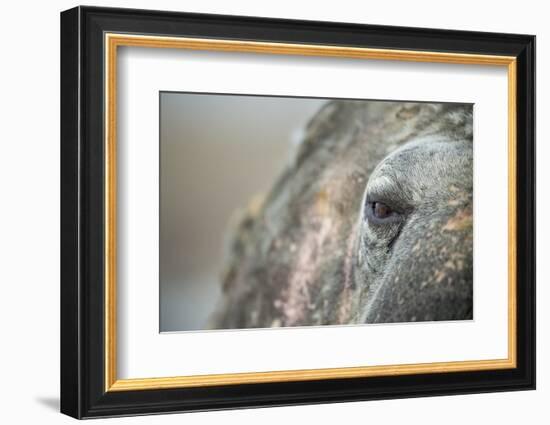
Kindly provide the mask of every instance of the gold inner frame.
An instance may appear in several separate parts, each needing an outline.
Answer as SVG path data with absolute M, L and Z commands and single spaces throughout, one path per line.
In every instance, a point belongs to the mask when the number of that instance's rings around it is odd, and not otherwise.
M 516 124 L 516 58 L 512 56 L 502 56 L 350 47 L 209 39 L 169 37 L 107 33 L 104 40 L 105 52 L 105 188 L 105 330 L 105 391 L 121 391 L 243 384 L 380 376 L 506 369 L 516 367 L 516 287 L 517 283 L 516 276 Z M 116 186 L 116 152 L 117 48 L 120 46 L 242 52 L 272 54 L 316 56 L 400 61 L 502 66 L 507 67 L 508 77 L 508 357 L 504 359 L 463 361 L 333 368 L 185 376 L 117 379 L 116 268 L 117 261 L 116 250 Z

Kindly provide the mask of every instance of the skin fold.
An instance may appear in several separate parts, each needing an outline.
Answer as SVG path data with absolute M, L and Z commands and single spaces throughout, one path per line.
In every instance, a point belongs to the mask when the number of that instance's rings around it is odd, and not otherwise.
M 473 201 L 472 105 L 389 102 L 331 101 L 310 120 L 296 156 L 269 192 L 262 199 L 254 199 L 233 225 L 231 242 L 226 256 L 223 279 L 223 297 L 210 322 L 210 328 L 243 328 L 473 319 L 472 255 L 473 251 L 472 209 Z M 373 211 L 378 201 L 378 209 L 388 216 L 378 219 Z

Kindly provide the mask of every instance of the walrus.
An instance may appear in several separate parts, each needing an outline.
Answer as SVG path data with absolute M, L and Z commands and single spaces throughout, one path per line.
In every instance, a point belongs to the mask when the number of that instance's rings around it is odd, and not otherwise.
M 222 282 L 223 296 L 209 323 L 211 329 L 333 325 L 473 319 L 473 131 L 472 104 L 458 104 L 335 100 L 326 103 L 308 123 L 296 156 L 263 199 L 256 199 L 243 211 L 234 231 L 226 257 Z

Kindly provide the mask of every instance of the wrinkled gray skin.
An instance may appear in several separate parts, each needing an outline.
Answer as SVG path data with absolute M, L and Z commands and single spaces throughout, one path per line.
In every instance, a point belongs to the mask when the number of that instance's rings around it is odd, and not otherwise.
M 287 169 L 265 199 L 253 202 L 236 227 L 228 254 L 223 283 L 223 299 L 211 321 L 211 328 L 241 328 L 472 319 L 472 292 L 472 108 L 468 105 L 343 101 L 333 101 L 322 108 L 310 122 L 294 162 Z M 368 217 L 369 202 L 385 202 L 394 212 L 390 220 L 378 221 Z

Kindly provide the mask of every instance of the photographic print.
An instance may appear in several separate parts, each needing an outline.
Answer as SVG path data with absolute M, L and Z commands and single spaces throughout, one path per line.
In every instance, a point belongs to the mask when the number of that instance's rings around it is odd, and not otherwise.
M 309 98 L 231 94 L 160 92 L 160 332 L 408 322 L 473 320 L 473 104 Z

